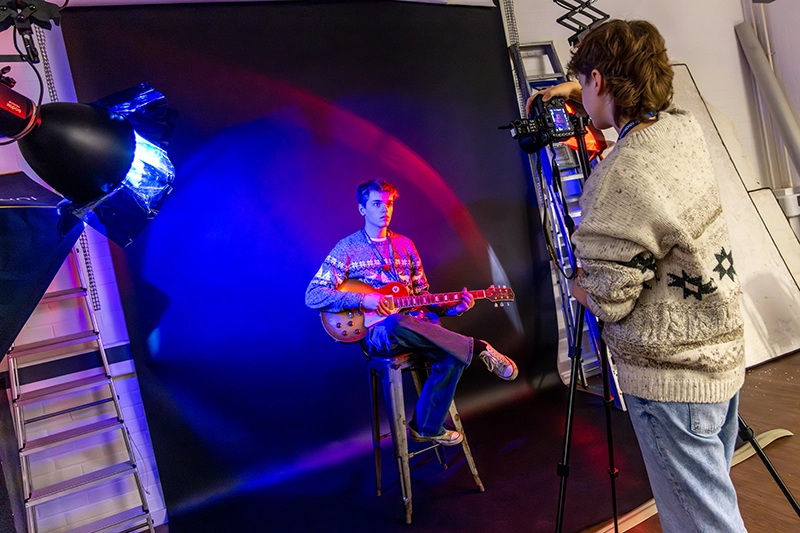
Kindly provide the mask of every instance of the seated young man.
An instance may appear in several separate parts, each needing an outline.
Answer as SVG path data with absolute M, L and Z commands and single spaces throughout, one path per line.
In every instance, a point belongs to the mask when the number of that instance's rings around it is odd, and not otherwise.
M 392 282 L 402 283 L 411 295 L 427 294 L 429 287 L 418 252 L 411 239 L 388 230 L 398 192 L 394 186 L 383 180 L 371 180 L 357 186 L 358 209 L 365 221 L 364 228 L 340 240 L 326 258 L 307 288 L 305 301 L 310 308 L 324 311 L 337 312 L 348 309 L 366 309 L 386 318 L 369 327 L 365 340 L 371 355 L 393 355 L 409 350 L 425 355 L 431 362 L 431 373 L 420 394 L 413 420 L 409 423 L 410 439 L 417 441 L 432 441 L 446 445 L 458 445 L 464 438 L 456 431 L 445 429 L 443 425 L 462 373 L 476 355 L 491 371 L 503 380 L 513 380 L 519 375 L 516 364 L 483 340 L 458 334 L 441 326 L 439 316 L 459 316 L 474 306 L 473 296 L 464 288 L 458 303 L 394 313 L 389 300 L 381 293 L 345 292 L 337 289 L 346 279 L 358 280 L 376 289 Z

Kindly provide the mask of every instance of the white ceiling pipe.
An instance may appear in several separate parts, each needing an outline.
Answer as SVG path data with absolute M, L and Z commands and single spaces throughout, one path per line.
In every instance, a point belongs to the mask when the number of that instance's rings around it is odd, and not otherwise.
M 744 21 L 735 27 L 736 34 L 757 84 L 764 97 L 774 122 L 778 127 L 795 169 L 800 173 L 800 126 L 795 113 L 788 101 L 780 84 L 771 68 L 764 51 L 750 23 Z

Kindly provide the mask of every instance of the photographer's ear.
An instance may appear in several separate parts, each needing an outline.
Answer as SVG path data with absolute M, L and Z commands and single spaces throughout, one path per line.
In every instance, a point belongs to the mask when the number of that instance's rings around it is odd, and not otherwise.
M 604 84 L 604 78 L 601 72 L 597 69 L 593 69 L 589 76 L 588 83 L 589 88 L 595 93 L 593 94 L 599 95 L 603 92 Z

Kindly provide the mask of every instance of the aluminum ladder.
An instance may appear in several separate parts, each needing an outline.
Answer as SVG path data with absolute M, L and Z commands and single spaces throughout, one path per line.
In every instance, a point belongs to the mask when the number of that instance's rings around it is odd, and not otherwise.
M 60 306 L 83 313 L 87 329 L 36 342 L 12 346 L 8 358 L 12 416 L 17 440 L 28 533 L 42 533 L 38 509 L 48 504 L 69 507 L 68 497 L 85 494 L 89 505 L 81 508 L 96 516 L 90 523 L 80 523 L 67 531 L 59 526 L 58 531 L 65 533 L 155 533 L 153 522 L 117 391 L 111 372 L 95 314 L 100 302 L 85 280 L 94 280 L 88 258 L 88 239 L 85 233 L 71 251 L 62 268 L 67 269 L 74 286 L 46 293 L 38 305 Z M 85 465 L 81 465 L 81 475 L 42 486 L 35 486 L 33 471 L 49 457 L 73 446 L 89 456 L 99 448 L 118 444 L 121 437 L 127 454 L 121 462 L 86 472 Z M 21 385 L 20 371 L 69 357 L 93 351 L 97 354 L 96 367 L 71 375 L 58 376 L 47 380 L 47 386 L 37 387 L 38 383 Z M 124 490 L 123 498 L 139 500 L 134 506 L 125 500 L 109 507 L 109 500 L 94 501 L 89 491 L 101 490 L 115 483 L 129 488 L 132 482 L 136 490 Z M 117 486 L 111 492 L 119 493 Z

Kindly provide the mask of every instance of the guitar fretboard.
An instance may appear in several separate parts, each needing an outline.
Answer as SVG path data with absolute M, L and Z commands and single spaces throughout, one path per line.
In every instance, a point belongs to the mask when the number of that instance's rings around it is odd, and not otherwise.
M 430 294 L 414 296 L 393 297 L 393 302 L 396 309 L 419 307 L 431 305 L 454 303 L 460 302 L 462 298 L 462 292 L 454 292 L 450 293 Z M 467 291 L 476 299 L 482 299 L 486 298 L 486 290 L 477 290 L 475 291 Z

